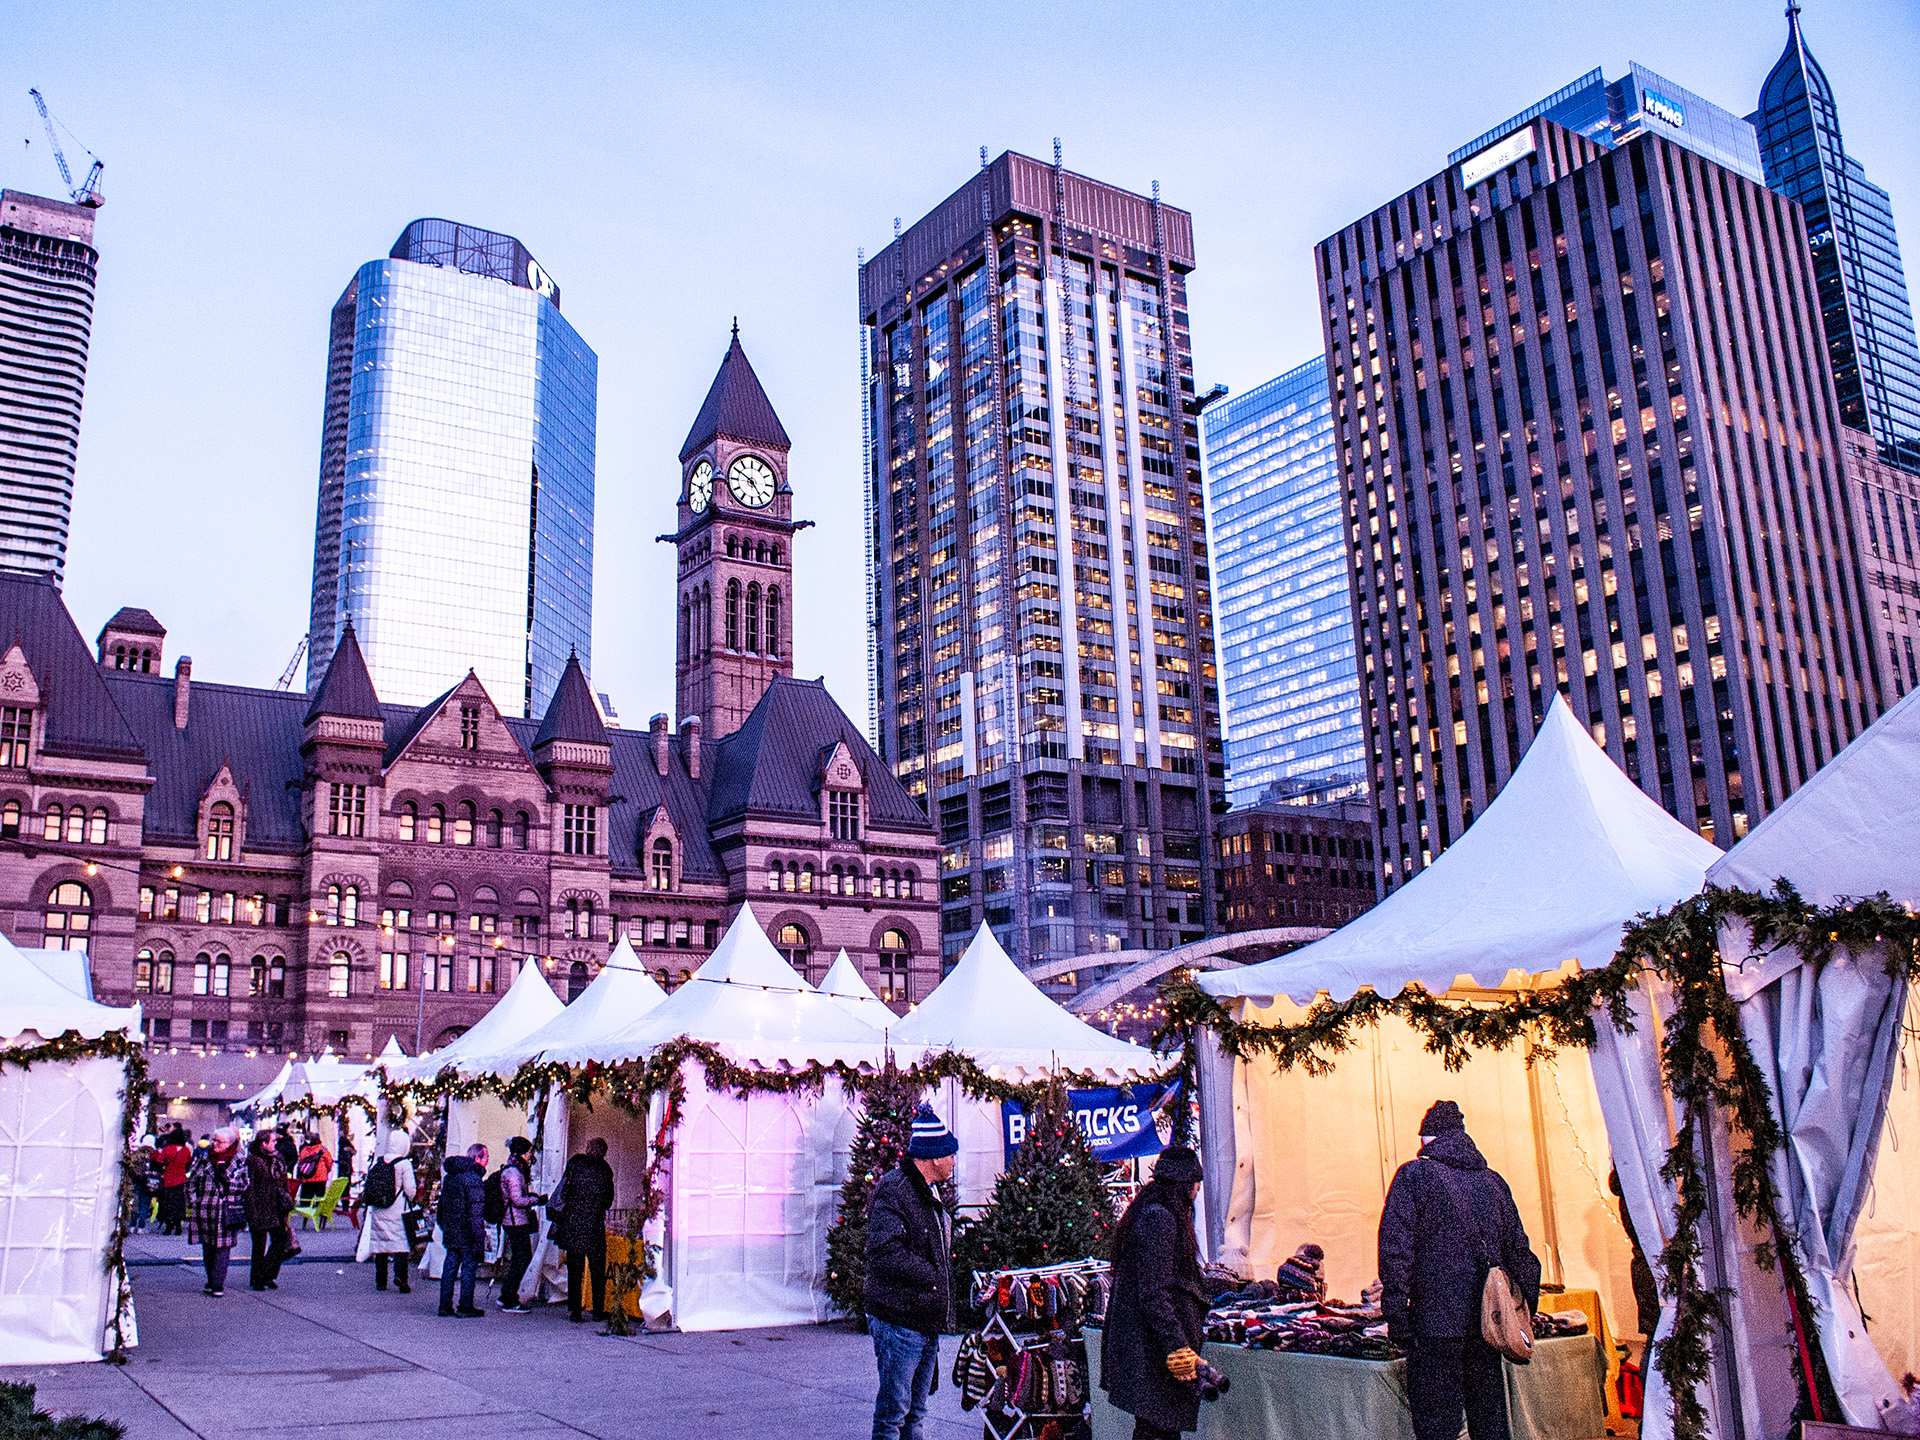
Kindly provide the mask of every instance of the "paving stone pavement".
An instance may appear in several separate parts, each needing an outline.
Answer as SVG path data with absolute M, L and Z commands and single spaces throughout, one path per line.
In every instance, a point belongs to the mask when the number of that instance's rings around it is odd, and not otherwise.
M 406 1440 L 535 1440 L 566 1436 L 613 1440 L 642 1435 L 704 1440 L 748 1436 L 755 1440 L 867 1440 L 875 1372 L 870 1341 L 841 1325 L 683 1335 L 601 1336 L 596 1325 L 570 1326 L 560 1306 L 511 1317 L 489 1307 L 486 1320 L 444 1320 L 433 1314 L 438 1296 L 419 1285 L 410 1296 L 373 1291 L 371 1267 L 351 1263 L 352 1233 L 340 1227 L 301 1237 L 305 1253 L 285 1268 L 277 1292 L 248 1291 L 243 1250 L 220 1300 L 201 1295 L 203 1276 L 179 1237 L 137 1236 L 130 1246 L 141 1342 L 125 1366 L 2 1367 L 0 1379 L 35 1383 L 44 1410 L 109 1416 L 126 1424 L 129 1440 L 267 1440 L 400 1435 Z M 924 1440 L 977 1438 L 981 1421 L 963 1414 L 943 1375 Z M 943 1370 L 951 1364 L 953 1340 L 943 1345 Z

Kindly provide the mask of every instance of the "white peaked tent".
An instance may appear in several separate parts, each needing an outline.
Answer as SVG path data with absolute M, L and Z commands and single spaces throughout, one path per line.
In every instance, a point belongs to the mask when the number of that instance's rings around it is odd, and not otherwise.
M 362 1095 L 371 1105 L 376 1099 L 375 1078 L 370 1065 L 346 1063 L 330 1050 L 310 1060 L 291 1062 L 279 1091 L 264 1107 L 262 1115 L 285 1111 L 303 1100 L 316 1108 L 335 1106 L 348 1095 Z M 362 1173 L 372 1163 L 376 1126 L 358 1106 L 341 1110 L 336 1121 L 352 1144 L 354 1174 Z M 329 1135 L 315 1120 L 309 1122 L 339 1157 L 339 1134 Z M 345 1166 L 339 1166 L 334 1173 L 345 1173 Z
M 821 1093 L 735 1095 L 708 1088 L 700 1063 L 685 1065 L 686 1100 L 674 1133 L 663 1237 L 663 1282 L 649 1297 L 649 1313 L 669 1302 L 679 1327 L 687 1332 L 822 1321 L 830 1312 L 824 1289 L 826 1234 L 833 1218 L 849 1116 L 842 1086 L 830 1079 Z M 884 1055 L 881 1035 L 812 987 L 775 951 L 749 908 L 744 905 L 707 961 L 660 1005 L 613 1036 L 566 1050 L 549 1049 L 544 1058 L 611 1063 L 645 1056 L 680 1037 L 709 1042 L 735 1063 L 768 1070 L 831 1061 L 878 1067 Z M 574 1150 L 596 1135 L 608 1140 L 619 1208 L 637 1206 L 648 1131 L 616 1107 L 603 1102 L 592 1108 L 572 1106 L 568 1125 Z
M 874 993 L 845 949 L 843 947 L 818 986 L 819 992 L 834 999 L 840 1007 L 878 1031 L 888 1031 L 898 1026 L 901 1018 Z
M 1548 1278 L 1599 1291 L 1613 1329 L 1633 1330 L 1628 1244 L 1603 1177 L 1615 1166 L 1644 1253 L 1656 1257 L 1673 1229 L 1672 1188 L 1658 1174 L 1672 1140 L 1649 995 L 1639 994 L 1631 1036 L 1603 1023 L 1588 1059 L 1568 1053 L 1529 1068 L 1518 1048 L 1481 1055 L 1449 1074 L 1412 1028 L 1395 1019 L 1376 1026 L 1325 1077 L 1279 1071 L 1269 1061 L 1234 1062 L 1212 1050 L 1201 1068 L 1205 1167 L 1231 1184 L 1209 1186 L 1208 1219 L 1216 1253 L 1265 1274 L 1309 1237 L 1327 1248 L 1330 1285 L 1349 1296 L 1374 1279 L 1378 1219 L 1392 1173 L 1416 1153 L 1418 1118 L 1436 1097 L 1456 1098 L 1489 1162 L 1508 1178 Z M 1610 964 L 1628 922 L 1696 894 L 1720 851 L 1671 817 L 1631 782 L 1556 697 L 1528 751 L 1492 803 L 1438 859 L 1368 912 L 1322 940 L 1262 964 L 1201 976 L 1199 984 L 1250 1020 L 1293 1021 L 1320 995 L 1344 1001 L 1364 986 L 1390 996 L 1411 983 L 1460 996 L 1544 986 L 1569 967 L 1596 968 Z M 1671 1435 L 1671 1412 L 1656 1376 L 1649 1376 L 1646 1440 Z
M 1787 1144 L 1772 1166 L 1786 1225 L 1794 1232 L 1813 1304 L 1812 1322 L 1849 1423 L 1877 1429 L 1888 1412 L 1907 1413 L 1895 1376 L 1920 1368 L 1920 1221 L 1911 1200 L 1920 1190 L 1920 1086 L 1902 1049 L 1909 988 L 1888 975 L 1881 951 L 1842 951 L 1817 971 L 1796 948 L 1785 946 L 1756 953 L 1744 926 L 1736 924 L 1720 937 L 1726 982 L 1739 1003 L 1744 1033 L 1766 1079 Z M 1707 875 L 1711 884 L 1768 894 L 1783 877 L 1813 904 L 1828 905 L 1884 892 L 1911 908 L 1920 906 L 1920 690 L 1905 697 L 1728 852 Z M 1768 1363 L 1793 1342 L 1778 1282 L 1739 1290 L 1756 1355 L 1757 1433 L 1785 1433 L 1784 1409 L 1796 1398 L 1788 1363 Z
M 953 1049 L 998 1078 L 1028 1082 L 1058 1071 L 1089 1072 L 1112 1085 L 1157 1073 L 1165 1067 L 1149 1050 L 1096 1029 L 1051 1000 L 1017 967 L 984 923 L 954 968 L 910 1014 L 895 1025 L 888 1038 L 899 1051 L 930 1055 Z M 1000 1103 L 968 1098 L 957 1081 L 946 1081 L 929 1100 L 960 1141 L 955 1178 L 962 1207 L 985 1204 L 1005 1164 Z
M 294 1062 L 289 1059 L 284 1061 L 279 1071 L 263 1088 L 233 1106 L 232 1111 L 237 1116 L 250 1116 L 268 1109 L 283 1093 L 291 1076 Z
M 108 1273 L 104 1263 L 120 1195 L 125 1064 L 117 1059 L 98 1057 L 22 1068 L 0 1066 L 0 1352 L 9 1364 L 47 1364 L 99 1360 L 104 1350 L 111 1307 L 121 1305 L 126 1277 Z M 113 1032 L 139 1034 L 140 1010 L 100 1005 L 39 967 L 0 936 L 0 1049 L 31 1046 L 72 1032 L 91 1040 Z M 125 1306 L 127 1344 L 133 1341 L 130 1299 Z
M 463 1076 L 483 1073 L 474 1062 L 497 1051 L 506 1050 L 559 1015 L 564 1007 L 549 985 L 537 961 L 528 961 L 505 993 L 475 1025 L 440 1050 L 418 1057 L 401 1075 L 410 1078 L 432 1078 L 450 1069 Z M 506 1140 L 525 1131 L 525 1113 L 490 1094 L 471 1100 L 450 1100 L 447 1111 L 445 1154 L 461 1154 L 473 1143 L 485 1143 L 496 1160 L 504 1160 Z

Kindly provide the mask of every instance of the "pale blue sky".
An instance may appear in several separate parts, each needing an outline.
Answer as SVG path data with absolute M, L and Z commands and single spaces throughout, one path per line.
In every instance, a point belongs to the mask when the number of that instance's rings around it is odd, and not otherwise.
M 352 272 L 419 215 L 443 215 L 518 235 L 563 288 L 566 313 L 601 357 L 595 678 L 632 725 L 672 703 L 671 555 L 652 537 L 671 527 L 677 448 L 724 349 L 731 315 L 793 439 L 796 510 L 820 523 L 797 546 L 796 663 L 864 722 L 867 704 L 859 494 L 855 248 L 884 245 L 896 214 L 910 221 L 972 173 L 980 144 L 1045 156 L 1059 134 L 1071 168 L 1144 192 L 1155 178 L 1196 220 L 1193 332 L 1199 382 L 1245 389 L 1318 351 L 1310 247 L 1324 235 L 1443 166 L 1446 151 L 1597 63 L 1614 76 L 1632 58 L 1743 114 L 1786 36 L 1779 0 L 1614 0 L 1614 4 L 1487 0 L 1073 6 L 979 0 L 932 5 L 112 5 L 13 0 L 0 66 L 0 185 L 58 193 L 26 88 L 39 85 L 64 123 L 106 160 L 101 272 L 67 594 L 88 636 L 122 602 L 153 609 L 206 679 L 270 684 L 306 626 L 327 312 Z M 1849 146 L 1893 196 L 1914 277 L 1920 281 L 1920 6 L 1913 0 L 1806 0 L 1805 29 L 1837 90 Z

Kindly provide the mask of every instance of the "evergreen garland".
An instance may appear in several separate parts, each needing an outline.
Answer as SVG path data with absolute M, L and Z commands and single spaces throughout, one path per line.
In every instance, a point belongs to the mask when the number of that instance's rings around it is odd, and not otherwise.
M 828 1235 L 827 1293 L 836 1307 L 864 1325 L 863 1303 L 868 1212 L 874 1188 L 880 1178 L 899 1164 L 911 1139 L 912 1121 L 924 1088 L 891 1065 L 865 1085 L 859 1094 L 863 1106 L 851 1152 L 848 1175 L 841 1187 L 838 1213 Z
M 1115 1217 L 1112 1199 L 1086 1138 L 1074 1122 L 1064 1081 L 1043 1085 L 1039 1099 L 1030 1106 L 1026 1138 L 996 1182 L 991 1201 L 981 1218 L 962 1228 L 954 1241 L 955 1270 L 962 1277 L 972 1271 L 1052 1264 L 1090 1256 L 1104 1258 L 1108 1253 Z

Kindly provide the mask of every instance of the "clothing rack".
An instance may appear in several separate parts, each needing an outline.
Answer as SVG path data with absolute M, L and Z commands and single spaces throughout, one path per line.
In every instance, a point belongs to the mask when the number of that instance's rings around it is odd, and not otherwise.
M 970 1295 L 985 1315 L 983 1323 L 962 1342 L 973 1364 L 989 1364 L 995 1381 L 974 1403 L 983 1403 L 983 1440 L 1074 1440 L 1089 1435 L 1088 1404 L 1089 1373 L 1081 1330 L 1089 1297 L 1107 1285 L 1111 1264 L 1090 1258 L 1035 1266 L 1006 1267 L 972 1272 Z M 963 1387 L 963 1408 L 971 1408 L 961 1377 L 963 1357 L 956 1357 L 955 1378 Z M 1021 1302 L 1003 1306 L 999 1298 L 1003 1288 Z M 1045 1286 L 1046 1303 L 1034 1299 L 1035 1286 Z

